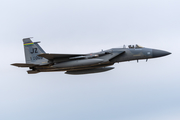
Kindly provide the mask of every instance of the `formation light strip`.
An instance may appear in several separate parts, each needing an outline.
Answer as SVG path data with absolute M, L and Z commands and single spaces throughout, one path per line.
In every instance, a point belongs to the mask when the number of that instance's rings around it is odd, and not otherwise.
M 24 45 L 24 46 L 33 45 L 35 43 L 27 43 L 25 44 Z

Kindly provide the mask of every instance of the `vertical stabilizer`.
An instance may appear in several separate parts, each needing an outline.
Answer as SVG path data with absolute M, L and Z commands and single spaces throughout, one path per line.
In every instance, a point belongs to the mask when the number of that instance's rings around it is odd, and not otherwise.
M 40 42 L 32 42 L 30 38 L 25 38 L 23 39 L 24 47 L 25 55 L 26 63 L 29 64 L 36 64 L 43 65 L 48 63 L 48 60 L 42 57 L 41 57 L 37 55 L 42 54 L 46 52 L 37 44 Z

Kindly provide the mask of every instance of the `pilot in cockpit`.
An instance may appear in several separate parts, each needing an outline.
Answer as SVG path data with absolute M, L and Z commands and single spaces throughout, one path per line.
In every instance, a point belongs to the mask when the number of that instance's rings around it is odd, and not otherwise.
M 136 44 L 137 45 L 128 45 L 129 48 L 142 48 L 142 47 Z
M 134 48 L 134 45 L 130 45 L 127 47 L 131 48 Z

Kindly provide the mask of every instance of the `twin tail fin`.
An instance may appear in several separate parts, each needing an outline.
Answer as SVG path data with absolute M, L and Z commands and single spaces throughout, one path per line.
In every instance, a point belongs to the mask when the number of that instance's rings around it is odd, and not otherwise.
M 38 43 L 40 42 L 31 42 L 33 41 L 29 38 L 24 38 L 23 40 L 24 48 L 25 56 L 26 64 L 34 64 L 43 65 L 48 64 L 48 60 L 42 57 L 38 56 L 40 54 L 45 54 L 45 51 L 40 47 Z

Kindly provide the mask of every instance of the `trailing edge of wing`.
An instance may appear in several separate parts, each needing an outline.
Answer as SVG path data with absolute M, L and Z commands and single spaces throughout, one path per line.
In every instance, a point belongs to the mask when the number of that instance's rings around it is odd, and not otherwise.
M 73 57 L 87 55 L 85 54 L 41 54 L 37 56 L 43 57 L 50 60 L 58 58 L 66 58 Z
M 15 64 L 10 64 L 17 67 L 30 67 L 39 66 L 35 64 L 31 64 L 19 63 L 13 63 Z

